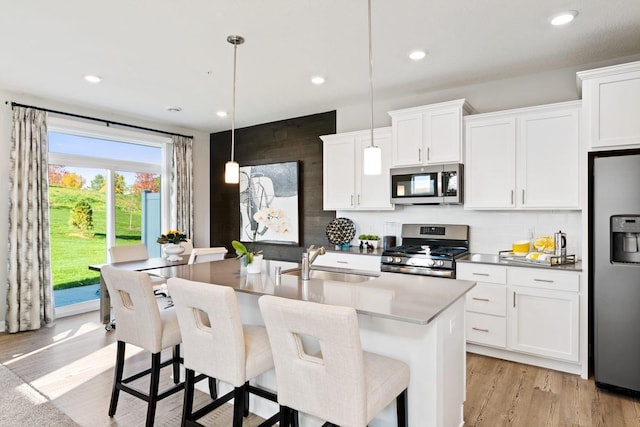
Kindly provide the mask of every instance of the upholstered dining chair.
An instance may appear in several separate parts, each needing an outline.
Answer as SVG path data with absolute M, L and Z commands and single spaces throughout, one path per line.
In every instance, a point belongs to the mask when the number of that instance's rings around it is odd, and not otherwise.
M 158 401 L 183 389 L 185 384 L 179 382 L 180 368 L 180 351 L 181 335 L 174 308 L 159 308 L 157 299 L 153 293 L 150 277 L 145 273 L 120 269 L 110 266 L 103 266 L 101 271 L 111 298 L 118 326 L 116 330 L 117 348 L 115 372 L 110 404 L 108 413 L 111 418 L 115 414 L 120 391 L 126 392 L 147 402 L 146 426 L 153 426 L 156 408 Z M 125 350 L 127 343 L 151 352 L 151 368 L 123 378 L 125 359 Z M 169 365 L 173 366 L 173 381 L 175 385 L 159 393 L 160 369 Z M 150 373 L 150 385 L 147 393 L 128 385 L 131 382 Z M 163 362 L 161 360 L 161 351 L 172 348 L 172 357 Z
M 225 247 L 212 247 L 210 248 L 196 248 L 192 249 L 188 263 L 191 264 L 207 262 L 211 261 L 215 261 L 224 259 L 228 251 Z
M 133 261 L 140 261 L 149 259 L 149 256 L 147 248 L 145 244 L 138 244 L 134 245 L 121 245 L 113 246 L 109 247 L 110 261 L 114 263 Z M 160 277 L 150 276 L 154 290 L 154 294 L 167 297 L 168 295 L 168 291 L 166 287 L 166 280 Z
M 280 427 L 290 426 L 292 416 L 297 416 L 292 410 L 306 413 L 326 421 L 325 425 L 363 427 L 389 404 L 396 400 L 398 426 L 407 427 L 407 389 L 409 381 L 409 366 L 398 360 L 363 351 L 361 346 L 356 309 L 265 295 L 259 299 L 259 305 L 268 333 L 274 359 L 280 408 Z M 313 344 L 319 345 L 319 353 L 313 348 Z
M 191 281 L 178 278 L 170 278 L 167 283 L 173 298 L 183 339 L 184 365 L 186 372 L 182 425 L 200 426 L 197 420 L 233 398 L 234 404 L 233 427 L 241 427 L 244 416 L 249 416 L 249 393 L 277 402 L 277 398 L 275 394 L 252 385 L 248 381 L 274 368 L 269 342 L 265 328 L 261 326 L 243 325 L 234 290 L 229 287 Z M 216 378 L 233 386 L 234 390 L 195 411 L 193 410 L 195 370 L 212 378 Z M 278 420 L 278 413 L 261 424 L 261 426 L 274 425 Z

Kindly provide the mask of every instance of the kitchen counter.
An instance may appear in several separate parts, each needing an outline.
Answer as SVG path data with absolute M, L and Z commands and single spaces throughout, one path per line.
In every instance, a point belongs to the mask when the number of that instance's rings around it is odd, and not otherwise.
M 283 271 L 294 268 L 300 268 L 300 264 L 288 262 L 263 260 L 262 274 L 247 274 L 236 259 L 228 259 L 220 261 L 187 265 L 183 265 L 147 270 L 149 274 L 164 277 L 179 277 L 190 280 L 229 286 L 240 292 L 258 295 L 272 295 L 336 305 L 352 306 L 360 313 L 399 321 L 427 325 L 456 301 L 461 298 L 476 284 L 472 282 L 433 277 L 381 272 L 377 273 L 366 273 L 371 279 L 356 283 L 350 283 L 337 280 L 326 280 L 313 278 L 303 282 L 298 275 L 281 274 L 280 284 L 276 284 L 274 270 L 278 265 Z M 329 268 L 317 268 L 318 270 L 337 270 Z
M 245 324 L 264 324 L 257 301 L 261 295 L 276 295 L 282 297 L 355 307 L 357 311 L 361 345 L 364 350 L 404 361 L 410 367 L 410 379 L 408 397 L 408 425 L 426 427 L 455 426 L 463 425 L 463 405 L 465 393 L 465 294 L 475 286 L 475 282 L 393 273 L 366 272 L 374 278 L 356 283 L 350 282 L 348 276 L 333 276 L 344 280 L 323 280 L 314 278 L 303 282 L 298 275 L 282 274 L 278 284 L 275 279 L 275 266 L 283 269 L 299 268 L 301 264 L 279 261 L 263 261 L 262 274 L 248 274 L 236 259 L 148 270 L 149 273 L 166 277 L 176 277 L 228 286 L 235 289 L 242 319 Z M 378 427 L 392 427 L 396 425 L 395 403 L 391 403 L 368 424 Z M 278 411 L 277 404 L 251 396 L 251 411 L 267 419 Z M 274 372 L 270 371 L 254 379 L 255 384 L 273 390 L 278 390 Z M 323 423 L 305 414 L 300 414 L 300 427 L 316 426 Z M 219 394 L 229 391 L 231 387 L 220 382 Z M 197 386 L 207 393 L 206 384 Z
M 578 261 L 572 264 L 556 265 L 551 266 L 549 265 L 521 262 L 516 262 L 508 260 L 502 259 L 496 254 L 485 254 L 471 253 L 457 259 L 456 262 L 463 263 L 476 263 L 498 265 L 513 267 L 543 268 L 548 269 L 566 271 L 573 271 L 578 272 L 582 271 L 582 262 Z

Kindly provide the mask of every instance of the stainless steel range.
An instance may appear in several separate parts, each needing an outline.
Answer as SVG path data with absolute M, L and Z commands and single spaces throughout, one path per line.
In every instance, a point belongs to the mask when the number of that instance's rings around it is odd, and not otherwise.
M 463 225 L 402 224 L 402 245 L 389 248 L 383 252 L 381 260 L 381 271 L 455 278 L 455 260 L 468 252 L 469 244 L 469 226 Z

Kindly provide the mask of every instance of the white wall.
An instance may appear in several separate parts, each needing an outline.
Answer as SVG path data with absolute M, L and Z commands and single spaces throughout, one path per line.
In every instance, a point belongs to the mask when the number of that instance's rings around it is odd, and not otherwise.
M 572 67 L 469 85 L 426 92 L 417 88 L 413 96 L 396 97 L 383 93 L 375 93 L 374 104 L 374 127 L 391 126 L 391 119 L 387 112 L 400 109 L 465 98 L 475 110 L 476 114 L 580 99 L 576 79 L 576 72 L 616 64 L 640 60 L 640 54 L 604 62 Z M 337 132 L 355 131 L 370 128 L 370 103 L 366 103 L 337 107 Z
M 199 246 L 209 246 L 210 229 L 209 214 L 209 202 L 210 198 L 209 181 L 209 134 L 159 123 L 154 123 L 108 112 L 92 110 L 36 97 L 0 91 L 0 158 L 0 240 L 6 238 L 8 231 L 8 211 L 9 189 L 8 185 L 9 167 L 9 156 L 11 145 L 11 107 L 4 102 L 16 102 L 71 113 L 100 118 L 165 131 L 194 136 L 194 146 L 193 150 L 194 164 L 194 191 L 195 227 L 194 245 Z M 7 241 L 3 240 L 0 244 L 0 330 L 3 330 L 4 321 L 6 312 L 7 274 Z

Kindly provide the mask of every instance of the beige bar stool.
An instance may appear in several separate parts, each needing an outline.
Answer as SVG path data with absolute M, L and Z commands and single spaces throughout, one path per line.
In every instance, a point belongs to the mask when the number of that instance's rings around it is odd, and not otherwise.
M 210 248 L 194 248 L 191 252 L 188 264 L 203 263 L 212 261 L 223 260 L 228 251 L 225 247 L 212 247 Z
M 263 326 L 242 325 L 235 292 L 233 288 L 175 278 L 170 278 L 167 283 L 173 299 L 183 339 L 184 363 L 186 373 L 182 425 L 200 426 L 197 420 L 233 398 L 234 402 L 233 427 L 240 427 L 244 416 L 249 415 L 249 393 L 277 402 L 276 394 L 248 384 L 250 380 L 268 371 L 273 368 L 273 360 L 266 330 Z M 193 410 L 195 370 L 211 378 L 217 378 L 233 386 L 234 390 L 195 411 Z M 261 424 L 261 426 L 274 425 L 278 420 L 278 413 Z
M 292 410 L 300 411 L 327 421 L 326 425 L 363 427 L 389 404 L 396 400 L 398 426 L 407 427 L 407 389 L 409 381 L 409 366 L 403 362 L 375 354 L 362 351 L 356 309 L 268 296 L 259 298 L 259 304 L 271 344 L 274 359 L 280 408 L 280 427 L 290 426 Z M 310 341 L 319 345 L 321 352 L 307 351 Z
M 110 260 L 111 263 L 127 262 L 132 261 L 140 261 L 149 259 L 148 249 L 145 244 L 138 244 L 134 245 L 123 245 L 113 246 L 109 248 Z M 152 284 L 154 288 L 154 294 L 168 297 L 168 292 L 166 286 L 166 280 L 159 277 L 151 277 Z
M 116 411 L 120 390 L 148 402 L 146 426 L 153 426 L 157 402 L 183 389 L 185 383 L 179 383 L 180 345 L 182 339 L 174 308 L 162 309 L 158 308 L 158 301 L 153 292 L 149 275 L 140 272 L 124 270 L 109 266 L 103 266 L 101 271 L 110 295 L 118 325 L 116 329 L 117 349 L 115 372 L 110 405 L 108 414 L 111 418 Z M 131 344 L 151 352 L 151 368 L 123 378 L 126 344 Z M 173 381 L 175 385 L 159 393 L 160 369 L 170 364 L 173 368 Z M 149 391 L 145 393 L 127 384 L 148 374 L 151 375 Z M 161 361 L 161 351 L 172 347 L 173 352 L 172 357 L 164 362 Z

